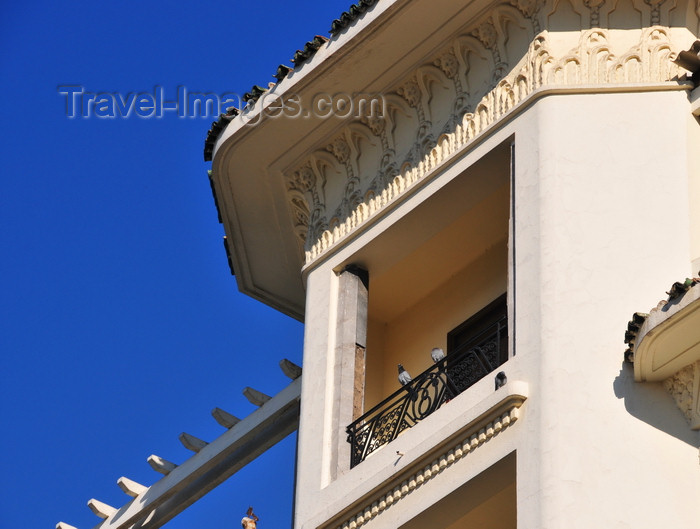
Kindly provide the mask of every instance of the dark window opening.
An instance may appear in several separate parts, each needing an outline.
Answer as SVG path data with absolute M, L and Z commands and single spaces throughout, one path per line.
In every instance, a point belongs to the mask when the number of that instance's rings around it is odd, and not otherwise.
M 351 467 L 356 466 L 370 454 L 399 436 L 404 430 L 408 429 L 496 369 L 508 360 L 508 340 L 506 295 L 504 294 L 447 334 L 448 354 L 441 360 L 414 378 L 411 382 L 395 392 L 356 420 L 347 427 L 348 441 L 351 445 Z
M 446 366 L 449 378 L 456 387 L 456 392 L 460 393 L 507 361 L 508 357 L 507 314 L 506 294 L 503 294 L 484 308 L 447 334 L 448 359 Z

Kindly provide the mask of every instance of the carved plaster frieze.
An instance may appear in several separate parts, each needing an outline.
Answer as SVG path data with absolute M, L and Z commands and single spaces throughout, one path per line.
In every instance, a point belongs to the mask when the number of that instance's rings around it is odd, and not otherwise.
M 478 39 L 485 49 L 489 50 L 493 57 L 494 67 L 492 75 L 493 83 L 497 82 L 507 71 L 508 66 L 507 61 L 507 57 L 505 57 L 505 43 L 501 37 L 500 24 L 501 20 L 498 18 L 498 14 L 494 14 L 493 17 L 483 22 L 471 32 L 471 35 Z
M 600 27 L 600 10 L 606 0 L 584 0 L 583 2 L 585 7 L 587 7 L 590 11 L 590 21 L 591 27 Z
M 287 174 L 288 201 L 296 230 L 305 252 L 305 263 L 310 263 L 418 182 L 435 172 L 447 160 L 470 144 L 537 90 L 582 87 L 593 92 L 596 86 L 668 82 L 682 73 L 672 61 L 674 55 L 671 29 L 659 26 L 636 30 L 638 37 L 632 46 L 614 30 L 596 28 L 580 31 L 576 45 L 563 49 L 561 38 L 547 31 L 535 32 L 543 18 L 542 3 L 534 0 L 511 0 L 491 10 L 487 17 L 468 28 L 386 94 L 384 112 L 351 122 L 335 137 Z M 600 8 L 607 5 L 605 0 L 583 0 L 583 5 L 591 10 L 591 20 L 598 20 Z M 652 19 L 666 0 L 640 0 L 650 10 Z M 312 184 L 299 186 L 299 179 Z M 306 205 L 299 203 L 300 196 L 304 197 Z
M 645 4 L 647 4 L 651 9 L 650 16 L 651 14 L 651 24 L 656 25 L 660 24 L 660 11 L 661 7 L 667 0 L 644 0 Z
M 525 17 L 534 19 L 534 16 L 543 3 L 536 0 L 511 0 L 510 4 L 516 7 Z
M 691 428 L 695 430 L 700 430 L 700 361 L 687 366 L 665 380 L 663 384 L 666 390 L 671 394 L 677 406 L 683 413 Z

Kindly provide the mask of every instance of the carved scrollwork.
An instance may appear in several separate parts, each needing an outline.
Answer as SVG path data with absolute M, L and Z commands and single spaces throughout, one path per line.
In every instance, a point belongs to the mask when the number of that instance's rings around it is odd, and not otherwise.
M 595 28 L 600 26 L 600 7 L 604 4 L 605 0 L 583 0 L 583 5 L 590 10 L 590 27 Z
M 495 66 L 492 75 L 492 84 L 494 83 L 504 75 L 507 70 L 507 64 L 503 61 L 501 51 L 498 47 L 496 26 L 490 20 L 483 23 L 471 33 L 482 43 L 482 45 L 492 53 Z
M 458 70 L 458 65 L 456 57 L 452 51 L 448 51 L 435 59 L 434 64 L 441 69 L 448 78 L 453 79 L 457 76 Z
M 381 137 L 383 132 L 385 131 L 386 124 L 386 120 L 382 117 L 372 116 L 361 116 L 361 122 L 368 126 L 374 135 Z
M 339 162 L 343 163 L 347 163 L 350 153 L 350 148 L 344 138 L 339 137 L 334 139 L 332 143 L 325 148 L 334 155 Z
M 288 188 L 304 192 L 311 191 L 315 188 L 315 178 L 312 170 L 309 164 L 307 164 L 296 171 L 292 173 L 292 177 L 288 181 Z
M 490 49 L 494 48 L 496 43 L 497 33 L 494 25 L 491 20 L 486 20 L 477 27 L 470 33 L 474 36 L 483 44 L 485 48 Z
M 651 9 L 651 25 L 658 25 L 660 22 L 660 11 L 661 5 L 665 3 L 666 0 L 644 0 L 645 4 L 647 4 Z
M 308 248 L 309 242 L 319 240 L 324 232 L 328 230 L 328 224 L 325 218 L 325 198 L 323 191 L 326 182 L 321 167 L 324 161 L 313 158 L 291 173 L 291 178 L 287 178 L 287 193 L 295 232 L 302 245 Z
M 417 82 L 415 78 L 411 78 L 406 82 L 402 85 L 396 89 L 396 94 L 397 93 L 406 100 L 407 103 L 413 108 L 418 108 L 420 101 L 421 97 L 420 93 L 420 89 Z
M 619 54 L 620 43 L 613 41 L 617 34 L 598 27 L 605 0 L 581 0 L 590 13 L 590 29 L 581 29 L 578 43 L 565 50 L 560 36 L 555 42 L 547 31 L 536 32 L 547 18 L 539 0 L 509 0 L 491 9 L 488 15 L 469 26 L 425 63 L 416 68 L 394 88 L 384 91 L 384 115 L 363 117 L 351 122 L 335 137 L 298 168 L 287 174 L 288 190 L 301 190 L 308 205 L 304 211 L 297 199 L 288 198 L 297 233 L 303 231 L 304 218 L 310 218 L 305 246 L 307 263 L 316 258 L 341 237 L 350 232 L 503 117 L 538 89 L 546 86 L 551 88 L 634 83 L 656 83 L 672 80 L 680 73 L 674 62 L 670 30 L 660 25 L 642 29 L 637 44 Z M 661 9 L 666 0 L 643 0 L 650 20 L 657 21 L 666 16 Z M 330 194 L 332 203 L 326 204 L 326 181 L 323 175 L 328 168 L 344 177 Z M 318 160 L 324 155 L 330 158 L 325 168 L 318 167 Z M 328 233 L 317 231 L 325 225 Z
M 537 0 L 511 0 L 510 3 L 514 6 L 525 16 L 529 18 L 533 16 L 536 12 L 539 7 Z

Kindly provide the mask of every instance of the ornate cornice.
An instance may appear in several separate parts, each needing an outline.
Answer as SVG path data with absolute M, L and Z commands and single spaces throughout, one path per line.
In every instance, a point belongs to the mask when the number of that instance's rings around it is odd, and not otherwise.
M 541 4 L 528 0 L 513 0 L 494 9 L 489 16 L 468 28 L 386 94 L 384 116 L 353 121 L 294 169 L 286 173 L 289 205 L 300 241 L 304 247 L 306 264 L 312 262 L 343 238 L 354 231 L 420 181 L 433 174 L 492 127 L 511 114 L 534 94 L 545 90 L 596 91 L 604 87 L 664 83 L 678 78 L 682 72 L 673 62 L 672 29 L 659 26 L 636 30 L 636 44 L 629 46 L 629 33 L 597 28 L 580 31 L 577 44 L 567 49 L 547 30 L 534 34 Z M 297 183 L 301 175 L 310 171 L 315 175 L 313 185 L 302 189 Z M 603 3 L 599 0 L 585 0 L 593 21 Z M 651 15 L 663 0 L 647 0 Z
M 353 511 L 351 515 L 323 527 L 330 529 L 358 529 L 377 516 L 409 496 L 411 492 L 425 485 L 445 470 L 514 424 L 519 419 L 520 409 L 525 400 L 524 396 L 514 395 L 502 406 L 498 406 L 484 417 L 466 427 L 456 441 L 450 443 L 437 455 L 416 463 L 418 470 L 409 471 L 409 475 L 398 480 L 387 489 L 383 489 L 365 499 L 360 508 Z

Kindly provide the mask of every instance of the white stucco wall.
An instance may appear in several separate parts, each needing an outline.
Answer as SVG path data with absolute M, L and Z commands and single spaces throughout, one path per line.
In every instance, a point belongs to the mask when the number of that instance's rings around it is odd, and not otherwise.
M 307 309 L 297 488 L 296 529 L 318 527 L 341 507 L 367 495 L 380 477 L 385 479 L 402 468 L 393 454 L 396 446 L 410 455 L 428 449 L 439 420 L 449 429 L 459 419 L 452 408 L 428 419 L 362 464 L 331 481 L 329 467 L 332 452 L 330 423 L 337 278 L 332 271 L 399 218 L 509 136 L 515 135 L 515 270 L 510 273 L 510 289 L 515 298 L 514 328 L 517 356 L 504 366 L 510 383 L 525 383 L 529 391 L 518 422 L 415 492 L 399 508 L 389 509 L 365 524 L 369 528 L 396 528 L 513 450 L 517 453 L 518 526 L 526 528 L 620 528 L 697 527 L 697 500 L 700 496 L 699 432 L 692 432 L 669 395 L 658 385 L 633 383 L 632 369 L 622 363 L 624 330 L 632 313 L 653 307 L 672 282 L 689 274 L 693 233 L 687 196 L 693 156 L 686 93 L 678 91 L 584 95 L 554 95 L 541 98 L 382 219 L 308 274 Z M 466 410 L 494 398 L 492 380 L 484 380 L 460 396 Z
M 518 353 L 532 358 L 532 372 L 523 375 L 533 387 L 531 414 L 518 459 L 519 526 L 550 528 L 652 528 L 669 524 L 688 528 L 698 526 L 697 500 L 700 496 L 700 470 L 697 433 L 691 431 L 669 397 L 659 386 L 634 384 L 630 367 L 622 364 L 623 334 L 631 314 L 654 306 L 672 282 L 688 274 L 690 229 L 688 205 L 688 163 L 685 155 L 687 100 L 683 92 L 558 96 L 542 99 L 517 122 L 516 143 L 516 209 Z
M 688 201 L 690 210 L 691 222 L 691 271 L 692 277 L 696 277 L 700 276 L 700 154 L 700 116 L 687 115 L 687 127 L 688 133 L 686 143 L 686 154 L 688 162 L 689 180 L 689 186 Z M 690 96 L 690 100 L 697 106 L 700 99 L 700 88 L 696 88 Z

